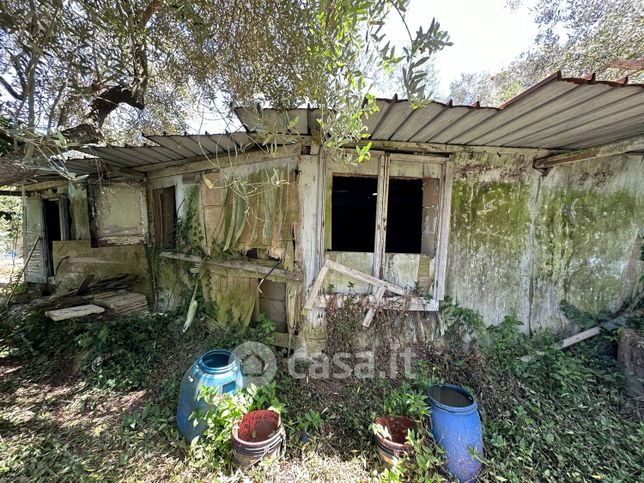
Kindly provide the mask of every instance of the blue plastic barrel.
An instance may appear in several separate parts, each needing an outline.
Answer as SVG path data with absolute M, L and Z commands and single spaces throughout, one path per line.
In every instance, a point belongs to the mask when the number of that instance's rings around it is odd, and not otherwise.
M 432 385 L 428 393 L 431 412 L 432 432 L 437 443 L 444 449 L 447 461 L 447 470 L 461 482 L 473 481 L 481 468 L 481 462 L 474 454 L 483 455 L 483 447 L 481 423 L 474 397 L 462 387 L 450 384 Z
M 179 430 L 186 440 L 191 441 L 202 434 L 206 428 L 206 421 L 189 418 L 197 408 L 203 413 L 213 407 L 199 396 L 202 387 L 218 387 L 217 394 L 235 392 L 243 387 L 243 371 L 239 360 L 232 352 L 217 349 L 206 352 L 194 362 L 184 375 L 181 384 L 176 418 Z

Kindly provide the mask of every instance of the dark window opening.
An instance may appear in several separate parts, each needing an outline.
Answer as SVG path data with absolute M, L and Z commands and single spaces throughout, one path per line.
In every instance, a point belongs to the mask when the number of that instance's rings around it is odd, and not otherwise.
M 167 249 L 175 248 L 177 214 L 175 206 L 175 190 L 174 185 L 166 188 L 153 189 L 154 207 L 154 225 L 156 244 L 162 248 Z
M 332 188 L 332 233 L 331 248 L 335 251 L 373 252 L 374 246 L 377 192 L 377 177 L 360 177 L 334 176 Z
M 386 253 L 421 253 L 422 231 L 423 179 L 389 179 L 389 194 L 387 214 Z
M 60 210 L 58 201 L 52 200 L 45 200 L 43 203 L 44 207 L 45 227 L 45 237 L 47 246 L 48 274 L 53 275 L 54 273 L 53 260 L 53 241 L 58 241 L 62 240 L 60 216 Z

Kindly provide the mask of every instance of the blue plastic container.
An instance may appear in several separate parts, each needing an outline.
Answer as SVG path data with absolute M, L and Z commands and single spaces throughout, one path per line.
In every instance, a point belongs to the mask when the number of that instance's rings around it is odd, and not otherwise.
M 430 386 L 428 395 L 431 411 L 432 432 L 437 443 L 444 449 L 447 460 L 447 470 L 461 482 L 474 481 L 481 467 L 481 462 L 473 453 L 483 456 L 483 447 L 481 423 L 474 397 L 466 390 L 460 386 L 448 384 Z
M 204 412 L 213 407 L 198 396 L 202 387 L 218 387 L 218 394 L 235 392 L 242 388 L 244 384 L 241 363 L 233 353 L 225 350 L 211 350 L 199 357 L 186 372 L 181 383 L 176 419 L 179 430 L 186 440 L 191 441 L 202 434 L 206 428 L 206 423 L 202 420 L 189 418 L 196 409 Z

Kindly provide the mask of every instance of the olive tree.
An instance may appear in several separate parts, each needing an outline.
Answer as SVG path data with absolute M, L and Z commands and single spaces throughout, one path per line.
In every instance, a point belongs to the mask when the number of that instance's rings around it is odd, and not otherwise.
M 329 146 L 340 146 L 363 135 L 364 116 L 376 109 L 369 91 L 374 73 L 401 70 L 405 93 L 416 106 L 426 102 L 427 76 L 423 66 L 434 52 L 450 45 L 448 35 L 436 21 L 409 35 L 408 45 L 398 52 L 383 32 L 386 21 L 395 15 L 404 20 L 408 0 L 205 0 L 198 2 L 158 0 L 4 0 L 0 5 L 0 86 L 5 101 L 0 108 L 0 134 L 12 140 L 11 154 L 27 163 L 36 157 L 46 158 L 64 148 L 103 141 L 106 133 L 113 136 L 120 128 L 127 133 L 123 140 L 132 140 L 140 130 L 177 131 L 185 129 L 198 103 L 234 106 L 267 105 L 283 108 L 309 103 L 322 108 L 322 128 Z

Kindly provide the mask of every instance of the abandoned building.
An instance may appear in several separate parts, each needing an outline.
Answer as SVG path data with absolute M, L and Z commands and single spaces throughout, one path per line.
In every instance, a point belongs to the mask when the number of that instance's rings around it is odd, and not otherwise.
M 366 302 L 363 325 L 368 326 L 376 308 L 407 313 L 393 330 L 402 337 L 429 338 L 440 304 L 447 296 L 481 313 L 487 323 L 499 323 L 507 314 L 515 314 L 529 334 L 548 327 L 563 332 L 574 330 L 559 310 L 561 299 L 590 312 L 615 309 L 634 292 L 643 268 L 639 258 L 644 232 L 644 86 L 585 78 L 563 78 L 559 72 L 498 107 L 457 106 L 435 102 L 414 110 L 406 100 L 378 100 L 379 111 L 366 120 L 371 158 L 359 164 L 348 162 L 356 146 L 341 151 L 325 149 L 317 120 L 321 113 L 312 107 L 280 112 L 269 109 L 235 111 L 246 131 L 214 135 L 148 135 L 149 145 L 136 147 L 86 147 L 87 157 L 65 161 L 76 180 L 48 173 L 18 181 L 24 201 L 24 254 L 34 251 L 26 267 L 26 281 L 65 290 L 78 286 L 89 273 L 99 276 L 127 273 L 139 275 L 135 288 L 146 295 L 153 310 L 165 312 L 198 301 L 204 322 L 212 326 L 245 325 L 263 313 L 277 325 L 276 343 L 314 353 L 324 348 L 326 304 L 342 304 L 348 294 Z M 279 142 L 266 143 L 263 131 L 279 132 Z

